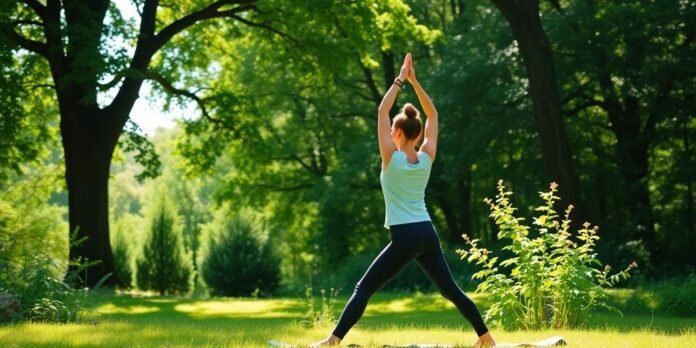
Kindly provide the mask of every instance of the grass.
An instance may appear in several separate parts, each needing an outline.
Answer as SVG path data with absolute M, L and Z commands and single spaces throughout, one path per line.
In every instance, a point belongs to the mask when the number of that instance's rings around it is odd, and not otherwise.
M 300 299 L 262 299 L 228 298 L 203 300 L 154 297 L 144 298 L 116 294 L 105 290 L 94 295 L 90 301 L 92 323 L 59 325 L 53 324 L 25 323 L 0 326 L 0 347 L 44 346 L 49 347 L 74 346 L 126 347 L 265 347 L 267 340 L 274 339 L 297 344 L 318 340 L 330 332 L 331 327 L 306 329 L 297 323 L 305 312 L 305 303 Z M 356 343 L 366 345 L 425 343 L 472 344 L 475 340 L 475 334 L 452 305 L 436 294 L 377 294 L 371 301 L 362 319 L 345 338 L 344 344 Z M 492 329 L 493 336 L 500 342 L 537 340 L 554 335 L 561 335 L 569 341 L 571 347 L 696 347 L 696 318 L 683 318 L 645 314 L 632 314 L 622 317 L 617 314 L 600 312 L 595 315 L 586 328 L 573 330 L 525 331 L 508 332 Z M 345 303 L 346 297 L 339 299 L 336 308 L 337 316 Z M 474 301 L 485 306 L 485 299 L 473 294 Z

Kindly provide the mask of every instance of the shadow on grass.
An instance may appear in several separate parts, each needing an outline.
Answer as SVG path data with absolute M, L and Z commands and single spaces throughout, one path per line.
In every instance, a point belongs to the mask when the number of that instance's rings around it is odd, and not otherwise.
M 90 302 L 90 306 L 96 312 L 98 318 L 112 320 L 139 320 L 143 318 L 147 320 L 185 320 L 256 319 L 274 319 L 287 320 L 302 317 L 306 311 L 301 301 L 293 299 L 271 299 L 237 298 L 190 299 L 169 297 L 136 297 L 125 295 L 100 294 L 93 297 Z
M 62 324 L 18 323 L 0 328 L 0 342 L 10 343 L 8 347 L 37 346 L 109 346 L 120 347 L 136 345 L 146 347 L 165 346 L 169 347 L 186 346 L 264 346 L 268 340 L 281 333 L 302 338 L 307 330 L 297 323 L 305 312 L 301 301 L 292 299 L 251 299 L 237 298 L 204 300 L 163 297 L 137 297 L 125 295 L 115 295 L 104 290 L 92 295 L 87 306 L 93 310 L 87 317 L 94 320 L 96 324 Z

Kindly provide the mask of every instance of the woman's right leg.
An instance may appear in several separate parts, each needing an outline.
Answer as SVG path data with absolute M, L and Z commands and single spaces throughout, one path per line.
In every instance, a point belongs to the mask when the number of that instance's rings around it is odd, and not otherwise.
M 354 292 L 345 307 L 333 334 L 335 336 L 342 339 L 363 314 L 369 299 L 372 295 L 389 281 L 415 256 L 408 246 L 391 241 L 383 250 L 372 263 L 360 281 L 356 285 Z

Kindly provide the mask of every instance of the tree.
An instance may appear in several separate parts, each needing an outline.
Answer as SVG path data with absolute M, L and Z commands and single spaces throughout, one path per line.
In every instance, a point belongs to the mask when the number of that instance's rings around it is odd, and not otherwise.
M 650 252 L 651 261 L 657 263 L 672 255 L 660 246 L 676 242 L 682 244 L 691 238 L 693 226 L 688 220 L 690 214 L 688 206 L 694 200 L 685 188 L 686 197 L 682 204 L 686 212 L 683 225 L 663 234 L 664 240 L 660 240 L 656 225 L 671 226 L 677 216 L 657 221 L 651 196 L 673 188 L 675 184 L 692 185 L 694 176 L 680 174 L 688 171 L 689 118 L 693 119 L 694 81 L 694 30 L 693 19 L 696 14 L 696 6 L 691 2 L 656 2 L 636 0 L 616 2 L 571 2 L 553 18 L 557 37 L 565 38 L 557 42 L 568 72 L 565 76 L 567 115 L 591 118 L 594 113 L 599 115 L 592 124 L 592 132 L 607 132 L 613 136 L 612 148 L 626 195 L 625 203 L 628 209 L 628 215 L 623 224 L 623 241 L 640 240 Z M 659 179 L 650 175 L 661 163 L 651 163 L 657 156 L 653 148 L 671 139 L 682 139 L 683 150 L 679 149 L 678 141 L 670 147 L 670 153 L 676 163 L 664 186 L 658 188 L 655 184 Z
M 154 80 L 170 91 L 185 93 L 173 86 L 173 81 L 158 73 L 158 68 L 173 63 L 172 57 L 161 54 L 170 43 L 199 23 L 212 23 L 218 19 L 271 29 L 267 24 L 254 21 L 256 15 L 261 15 L 256 0 L 220 0 L 201 5 L 199 1 L 176 2 L 176 6 L 155 0 L 144 0 L 138 8 L 140 21 L 137 31 L 134 24 L 123 20 L 118 9 L 108 0 L 81 1 L 67 0 L 48 0 L 44 3 L 37 0 L 16 0 L 7 5 L 9 15 L 3 13 L 1 33 L 4 39 L 22 49 L 23 53 L 14 53 L 14 60 L 25 59 L 25 52 L 43 58 L 49 71 L 60 115 L 60 131 L 65 160 L 65 176 L 69 199 L 69 230 L 78 232 L 78 237 L 89 237 L 86 241 L 70 250 L 70 259 L 86 258 L 102 262 L 88 270 L 84 280 L 88 284 L 92 284 L 114 270 L 109 234 L 108 213 L 108 177 L 112 154 L 145 79 Z M 130 56 L 124 50 L 108 46 L 116 39 L 135 43 L 135 49 Z M 100 101 L 100 93 L 115 88 L 114 96 L 107 104 Z M 11 117 L 20 118 L 25 116 L 15 112 Z M 113 76 L 110 82 L 103 81 Z M 18 121 L 11 124 L 22 124 Z
M 204 230 L 205 237 L 200 267 L 201 276 L 214 295 L 231 296 L 248 296 L 258 292 L 265 294 L 271 294 L 277 287 L 280 279 L 280 260 L 273 249 L 275 244 L 268 236 L 257 216 L 250 210 L 233 211 L 229 205 L 224 205 L 216 213 L 213 221 L 205 225 Z
M 508 21 L 520 52 L 523 59 L 529 80 L 529 90 L 533 105 L 538 133 L 540 137 L 545 169 L 547 180 L 559 183 L 562 195 L 568 199 L 558 203 L 562 207 L 571 204 L 575 205 L 578 225 L 589 220 L 586 209 L 580 194 L 579 180 L 575 168 L 570 147 L 568 142 L 561 112 L 561 104 L 557 84 L 551 45 L 542 25 L 540 15 L 539 0 L 522 1 L 516 0 L 491 0 Z M 563 212 L 564 208 L 558 210 Z
M 136 276 L 138 288 L 145 290 L 156 290 L 160 295 L 171 294 L 186 294 L 192 289 L 194 272 L 190 254 L 186 252 L 183 242 L 182 227 L 173 205 L 169 200 L 161 197 L 151 211 L 149 219 L 150 227 L 142 252 L 138 257 L 136 263 Z
M 234 57 L 222 54 L 220 74 L 213 79 L 216 93 L 209 96 L 212 116 L 234 127 L 234 131 L 203 119 L 186 123 L 187 131 L 180 148 L 196 172 L 221 172 L 218 199 L 265 211 L 269 217 L 274 240 L 281 241 L 282 248 L 288 248 L 291 273 L 303 269 L 301 253 L 309 253 L 321 260 L 318 264 L 328 268 L 351 254 L 377 246 L 383 238 L 383 205 L 378 178 L 379 158 L 374 130 L 377 107 L 387 86 L 391 85 L 394 76 L 393 56 L 405 52 L 416 42 L 434 42 L 440 34 L 420 25 L 401 1 L 374 2 L 319 2 L 310 8 L 284 6 L 284 17 L 278 28 L 303 44 L 295 46 L 282 45 L 275 37 L 262 37 L 244 28 L 239 39 L 220 43 L 220 52 L 237 52 Z

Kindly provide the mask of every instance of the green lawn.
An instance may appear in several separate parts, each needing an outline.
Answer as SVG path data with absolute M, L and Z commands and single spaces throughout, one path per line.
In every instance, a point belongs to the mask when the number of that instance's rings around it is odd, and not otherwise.
M 107 290 L 92 296 L 90 303 L 94 310 L 91 316 L 95 323 L 58 325 L 23 323 L 0 327 L 0 347 L 51 346 L 111 346 L 116 347 L 133 346 L 152 347 L 156 346 L 177 347 L 209 346 L 220 347 L 264 347 L 268 338 L 294 343 L 308 343 L 324 337 L 331 328 L 306 329 L 297 324 L 305 312 L 304 301 L 296 299 L 225 299 L 203 300 L 164 298 L 139 298 L 127 296 L 117 296 Z M 362 319 L 344 340 L 345 344 L 379 345 L 389 343 L 432 343 L 467 344 L 474 343 L 475 335 L 451 304 L 434 294 L 377 294 L 371 301 Z M 598 313 L 587 328 L 580 330 L 533 331 L 506 332 L 501 330 L 491 330 L 498 342 L 534 340 L 560 334 L 569 341 L 571 347 L 696 347 L 696 318 L 683 318 L 643 315 L 627 315 L 623 317 L 609 313 Z M 344 297 L 335 308 L 339 313 L 345 302 Z M 474 295 L 476 303 L 485 303 L 484 299 Z

